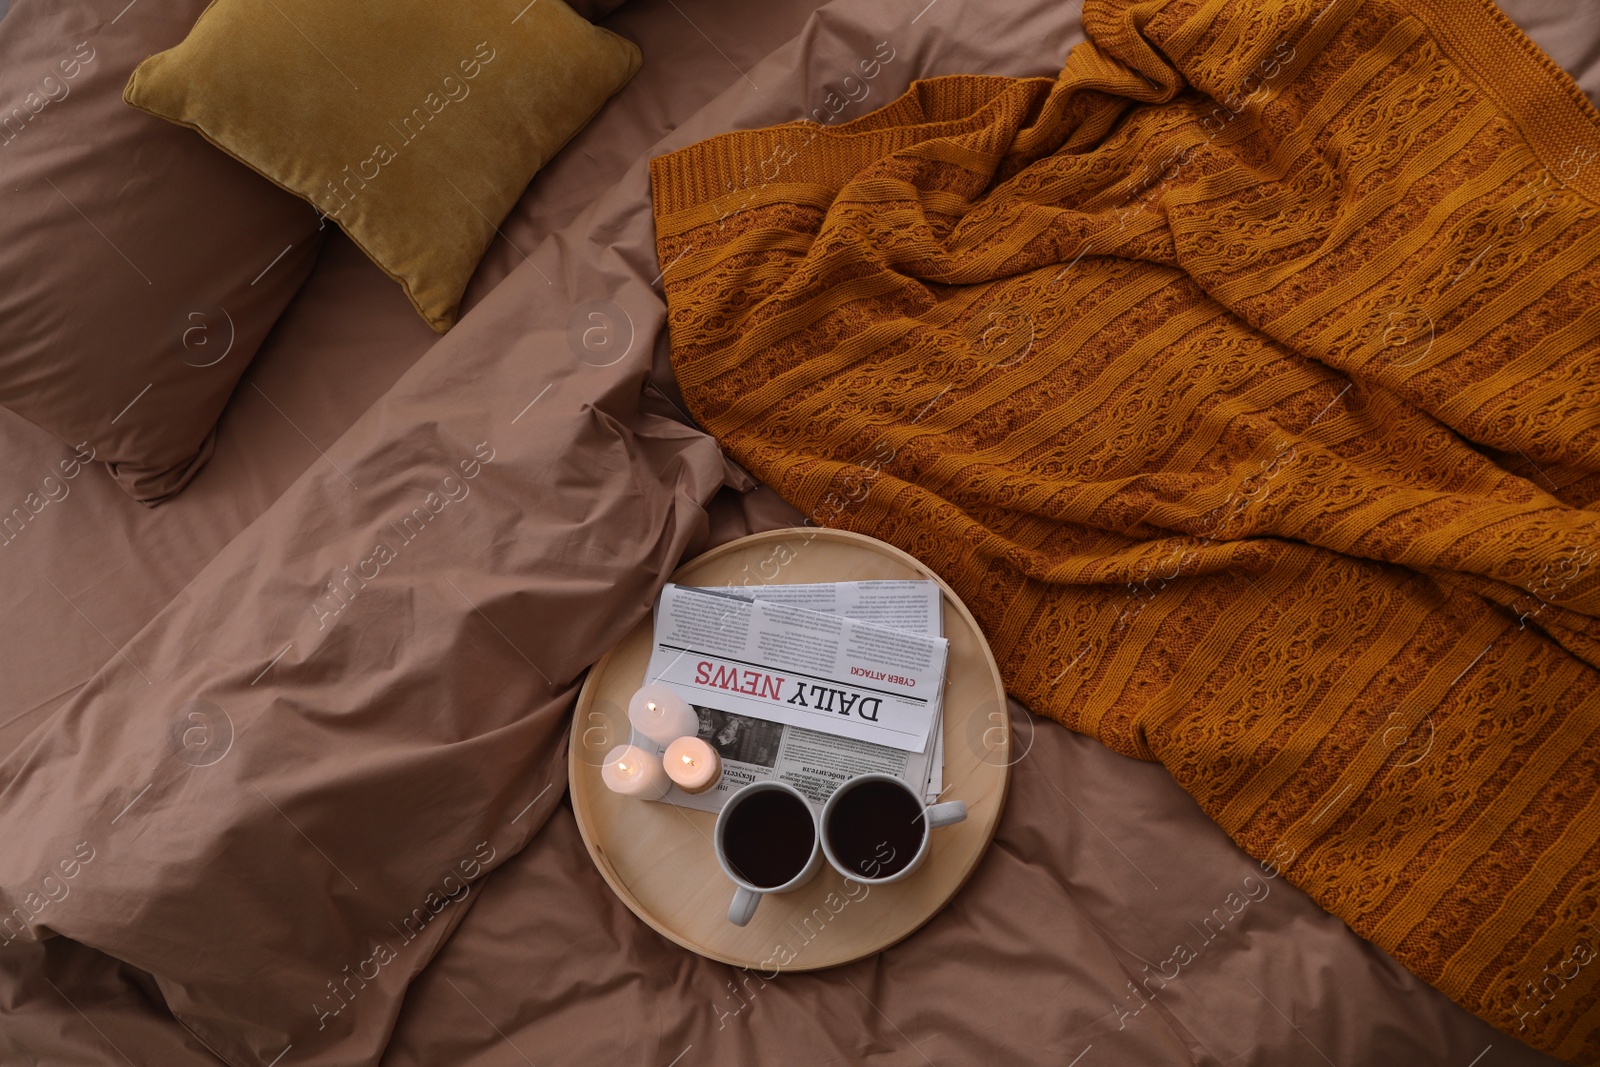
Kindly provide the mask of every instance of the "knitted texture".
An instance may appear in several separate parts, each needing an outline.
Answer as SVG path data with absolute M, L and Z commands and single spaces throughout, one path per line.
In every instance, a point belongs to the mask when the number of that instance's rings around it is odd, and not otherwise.
M 1507 1033 L 1572 1062 L 1600 1063 L 1600 531 L 1600 119 L 1569 79 L 1484 0 L 1086 0 L 1086 32 L 1058 78 L 946 77 L 920 82 L 887 108 L 837 128 L 798 123 L 718 137 L 653 161 L 653 191 L 675 371 L 692 412 L 728 452 L 818 523 L 871 534 L 914 554 L 951 583 L 984 626 L 1011 692 L 1031 707 L 1130 756 L 1159 760 L 1241 846 L 1430 983 Z

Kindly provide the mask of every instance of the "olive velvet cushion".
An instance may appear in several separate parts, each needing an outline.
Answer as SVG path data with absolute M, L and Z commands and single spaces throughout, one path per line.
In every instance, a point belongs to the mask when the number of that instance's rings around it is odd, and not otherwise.
M 454 323 L 460 299 L 474 268 L 530 179 L 638 69 L 642 57 L 634 44 L 585 20 L 559 0 L 495 0 L 459 5 L 423 0 L 213 0 L 182 44 L 144 60 L 129 80 L 124 97 L 136 107 L 198 131 L 215 145 L 306 200 L 338 223 L 385 272 L 399 281 L 424 319 L 440 333 Z

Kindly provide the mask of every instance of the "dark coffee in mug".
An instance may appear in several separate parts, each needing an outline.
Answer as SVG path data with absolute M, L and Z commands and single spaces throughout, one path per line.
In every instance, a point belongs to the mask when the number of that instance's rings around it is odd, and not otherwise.
M 853 785 L 847 784 L 836 798 L 824 829 L 833 856 L 845 867 L 868 879 L 887 878 L 899 873 L 915 859 L 925 840 L 927 829 L 922 803 L 904 786 L 892 781 L 870 779 Z
M 751 793 L 742 799 L 725 817 L 722 841 L 724 855 L 731 869 L 753 886 L 768 889 L 783 885 L 798 875 L 807 867 L 815 846 L 815 824 L 810 810 L 802 800 L 785 790 L 769 789 Z

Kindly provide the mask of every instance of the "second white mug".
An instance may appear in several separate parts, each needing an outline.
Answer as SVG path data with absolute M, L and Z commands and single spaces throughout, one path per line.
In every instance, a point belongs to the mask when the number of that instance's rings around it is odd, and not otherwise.
M 922 865 L 931 849 L 932 829 L 964 821 L 968 815 L 964 801 L 952 801 L 927 805 L 917 793 L 897 778 L 880 772 L 852 777 L 835 790 L 823 807 L 820 822 L 822 848 L 830 864 L 848 879 L 871 884 L 888 884 L 908 877 Z

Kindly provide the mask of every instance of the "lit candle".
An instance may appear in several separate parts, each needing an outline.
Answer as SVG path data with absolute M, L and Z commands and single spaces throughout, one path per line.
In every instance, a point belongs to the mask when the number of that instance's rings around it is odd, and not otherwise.
M 636 746 L 622 745 L 611 750 L 601 768 L 603 781 L 609 789 L 623 795 L 652 800 L 661 798 L 669 791 L 671 784 L 658 757 Z
M 663 746 L 678 738 L 696 734 L 698 730 L 698 719 L 692 707 L 662 683 L 654 683 L 639 689 L 629 701 L 629 721 L 640 734 Z
M 722 769 L 719 755 L 706 741 L 694 736 L 685 736 L 672 741 L 666 748 L 664 762 L 666 774 L 684 792 L 694 794 L 701 793 L 715 786 L 721 777 Z

